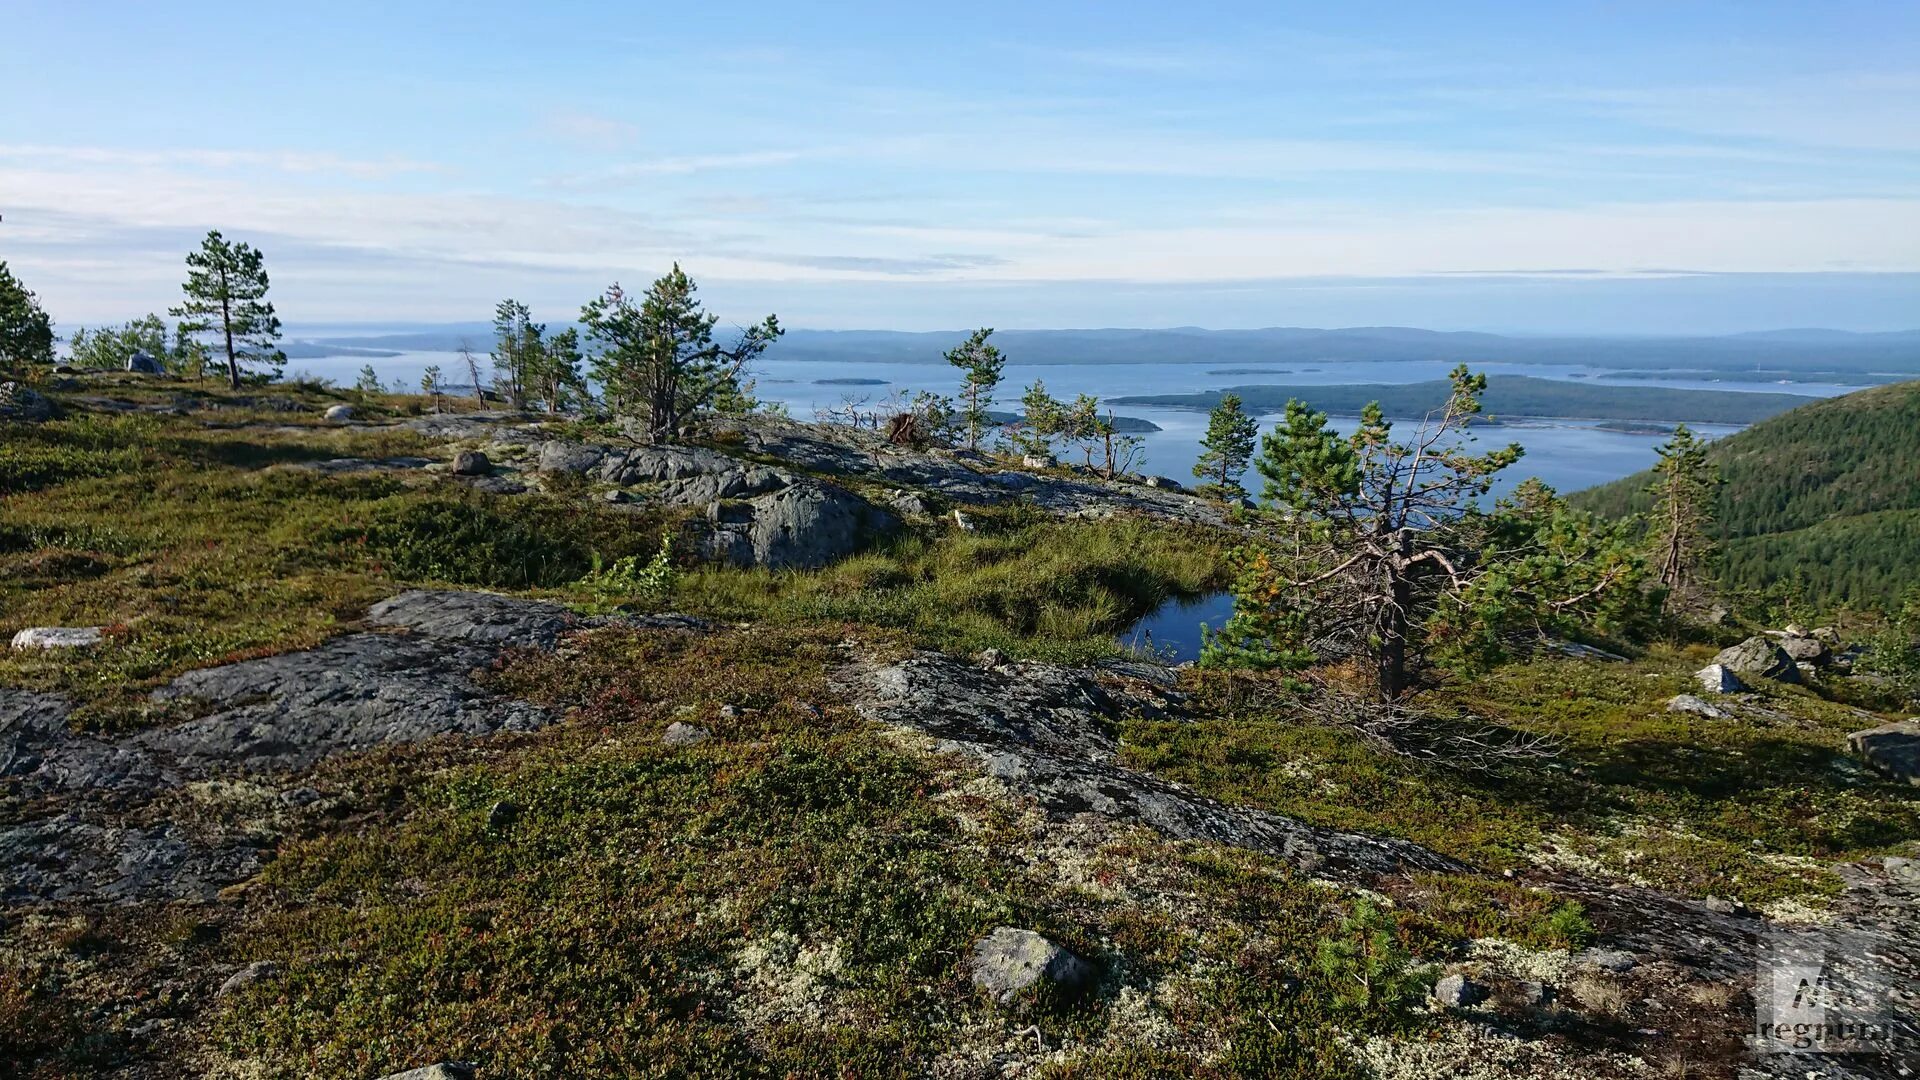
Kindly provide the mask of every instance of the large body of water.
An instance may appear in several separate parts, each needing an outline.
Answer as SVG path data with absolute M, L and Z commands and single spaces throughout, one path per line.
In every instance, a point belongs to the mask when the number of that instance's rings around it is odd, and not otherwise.
M 1084 393 L 1106 398 L 1142 394 L 1198 392 L 1232 385 L 1275 384 L 1404 383 L 1444 378 L 1450 365 L 1441 362 L 1331 361 L 1315 364 L 1236 365 L 1231 375 L 1217 364 L 1041 365 L 1008 363 L 996 407 L 1015 410 L 1022 390 L 1037 378 L 1061 399 Z M 1650 466 L 1664 437 L 1601 430 L 1591 421 L 1565 420 L 1516 423 L 1483 430 L 1481 442 L 1492 446 L 1518 441 L 1527 452 L 1504 480 L 1503 489 L 1533 475 L 1566 492 L 1617 479 Z M 896 362 L 831 363 L 769 359 L 755 365 L 758 397 L 783 404 L 797 419 L 809 419 L 852 398 L 875 406 L 894 393 L 953 392 L 959 381 L 955 370 L 943 364 Z M 1115 412 L 1150 420 L 1163 430 L 1143 436 L 1146 471 L 1189 482 L 1207 420 L 1202 411 L 1126 405 Z M 437 364 L 446 382 L 467 382 L 465 364 L 456 353 L 408 352 L 384 358 L 332 357 L 291 361 L 287 368 L 350 385 L 363 365 L 371 365 L 384 381 L 415 389 L 426 367 Z M 1860 388 L 1825 383 L 1742 383 L 1677 380 L 1658 384 L 1682 388 L 1796 393 L 1813 398 L 1846 393 Z M 1475 370 L 1567 380 L 1605 380 L 1607 369 L 1545 364 L 1486 364 Z M 1692 425 L 1710 438 L 1738 430 L 1728 425 Z M 830 380 L 875 380 L 875 385 L 848 385 Z M 489 362 L 481 355 L 482 378 L 490 377 Z M 1262 373 L 1245 373 L 1258 365 Z

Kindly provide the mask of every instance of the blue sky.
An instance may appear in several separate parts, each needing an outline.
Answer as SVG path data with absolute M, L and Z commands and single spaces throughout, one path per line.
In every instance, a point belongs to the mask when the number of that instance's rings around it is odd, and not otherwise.
M 161 310 L 177 296 L 180 255 L 210 226 L 265 249 L 288 322 L 477 319 L 508 294 L 559 320 L 610 281 L 641 282 L 678 258 L 726 315 L 778 311 L 790 325 L 836 327 L 1369 324 L 1538 331 L 1701 332 L 1812 324 L 1876 330 L 1920 325 L 1920 5 L 1910 3 L 1104 4 L 380 4 L 48 3 L 9 0 L 0 91 L 0 252 L 68 325 Z

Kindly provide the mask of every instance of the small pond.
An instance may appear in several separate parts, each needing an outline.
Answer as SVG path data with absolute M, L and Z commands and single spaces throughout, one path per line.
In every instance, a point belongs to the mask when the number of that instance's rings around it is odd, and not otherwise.
M 1233 613 L 1233 596 L 1223 592 L 1200 597 L 1171 599 L 1141 619 L 1117 638 L 1123 648 L 1140 652 L 1151 651 L 1176 663 L 1197 660 L 1201 650 L 1201 626 L 1218 630 Z

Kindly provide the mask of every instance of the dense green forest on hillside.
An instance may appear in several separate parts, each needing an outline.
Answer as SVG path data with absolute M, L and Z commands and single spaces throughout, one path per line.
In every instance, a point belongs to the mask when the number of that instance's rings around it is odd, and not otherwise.
M 1920 381 L 1869 389 L 1801 407 L 1713 444 L 1709 454 L 1724 480 L 1715 513 L 1727 550 L 1721 577 L 1728 586 L 1753 590 L 1785 585 L 1815 601 L 1881 605 L 1916 584 L 1911 570 L 1920 564 Z M 1613 516 L 1643 511 L 1651 505 L 1646 472 L 1575 495 L 1576 504 Z
M 1801 395 L 1601 385 L 1506 375 L 1489 376 L 1484 401 L 1486 412 L 1494 418 L 1577 418 L 1581 419 L 1749 424 L 1787 411 L 1809 400 Z M 1410 384 L 1251 385 L 1197 393 L 1115 397 L 1116 405 L 1149 405 L 1211 409 L 1223 393 L 1236 393 L 1251 412 L 1279 412 L 1295 397 L 1322 411 L 1337 415 L 1358 415 L 1367 402 L 1378 401 L 1389 417 L 1417 417 L 1436 411 L 1446 399 L 1451 386 L 1445 379 Z

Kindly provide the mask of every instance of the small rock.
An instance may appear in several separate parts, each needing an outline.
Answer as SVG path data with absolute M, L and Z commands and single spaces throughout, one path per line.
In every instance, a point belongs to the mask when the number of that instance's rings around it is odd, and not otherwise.
M 898 490 L 887 493 L 883 501 L 897 513 L 910 516 L 926 515 L 930 512 L 929 505 L 923 497 L 916 493 L 904 490 Z
M 1838 632 L 1834 627 L 1818 627 L 1812 630 L 1809 636 L 1830 648 L 1836 648 L 1840 643 L 1840 637 Z
M 1623 950 L 1590 948 L 1583 951 L 1576 958 L 1576 963 L 1619 975 L 1631 970 L 1637 965 L 1637 959 L 1633 954 Z
M 1724 694 L 1745 692 L 1751 689 L 1733 670 L 1720 663 L 1715 662 L 1696 673 L 1696 679 L 1708 693 Z
M 225 980 L 217 992 L 216 997 L 224 997 L 246 989 L 279 973 L 278 965 L 270 961 L 257 961 L 241 969 Z
M 1057 464 L 1057 460 L 1050 456 L 1040 455 L 1027 455 L 1022 458 L 1023 467 L 1038 470 L 1054 468 Z
M 321 793 L 314 788 L 302 786 L 284 790 L 278 794 L 277 801 L 284 805 L 294 807 L 301 807 L 308 806 L 323 799 Z
M 1006 655 L 999 649 L 990 647 L 977 654 L 975 660 L 979 667 L 990 670 L 1003 666 L 1008 662 Z
M 719 706 L 718 711 L 719 717 L 723 719 L 736 719 L 741 715 L 741 711 L 739 707 L 730 703 Z
M 1847 738 L 1849 747 L 1875 769 L 1896 780 L 1920 787 L 1920 717 L 1850 733 Z
M 952 518 L 957 528 L 963 532 L 973 532 L 976 527 L 970 518 L 957 508 L 953 511 Z
M 457 453 L 453 459 L 451 471 L 456 476 L 478 476 L 490 474 L 492 468 L 492 464 L 485 453 L 477 450 L 464 450 Z
M 1542 1008 L 1552 1003 L 1555 996 L 1553 988 L 1544 982 L 1532 980 L 1526 980 L 1519 983 L 1517 996 L 1520 1003 L 1531 1008 Z
M 352 406 L 344 404 L 337 404 L 326 409 L 323 415 L 326 420 L 339 422 L 351 420 L 355 415 L 355 411 Z
M 1703 906 L 1716 914 L 1740 916 L 1750 913 L 1748 908 L 1742 901 L 1714 896 L 1709 896 L 1703 902 Z
M 380 1080 L 475 1080 L 475 1066 L 470 1063 L 449 1061 L 393 1074 L 380 1078 Z
M 87 627 L 33 627 L 22 629 L 11 638 L 11 646 L 14 650 L 79 648 L 98 645 L 103 639 L 103 626 Z
M 487 820 L 487 828 L 497 831 L 508 828 L 517 820 L 520 809 L 514 802 L 502 800 L 495 803 L 489 810 Z
M 1688 694 L 1682 694 L 1669 699 L 1665 706 L 1668 712 L 1695 714 L 1709 719 L 1720 720 L 1731 719 L 1734 714 L 1727 710 L 1718 707 L 1696 696 Z
M 1094 975 L 1093 967 L 1072 952 L 1033 931 L 1005 926 L 995 929 L 974 945 L 969 960 L 973 984 L 1003 1006 L 1025 991 L 1043 983 L 1070 990 L 1084 986 Z
M 133 373 L 155 375 L 162 375 L 166 373 L 162 364 L 154 357 L 142 350 L 137 350 L 125 361 L 125 371 Z
M 1889 856 L 1883 859 L 1883 869 L 1893 878 L 1911 885 L 1920 885 L 1920 862 L 1902 856 Z
M 1144 486 L 1151 488 L 1174 491 L 1184 491 L 1184 486 L 1168 476 L 1147 476 L 1143 482 Z
M 1791 638 L 1803 638 L 1808 636 L 1808 631 L 1803 627 L 1798 624 L 1792 623 L 1788 623 L 1783 629 L 1784 634 Z
M 669 724 L 662 737 L 662 744 L 673 747 L 685 747 L 699 744 L 710 738 L 711 732 L 706 728 L 691 724 L 677 721 Z
M 613 504 L 622 504 L 630 502 L 634 499 L 631 494 L 624 490 L 615 488 L 605 491 L 601 497 L 604 501 Z
M 1455 973 L 1443 977 L 1436 982 L 1433 992 L 1434 999 L 1443 1006 L 1449 1008 L 1464 1008 L 1478 1003 L 1487 997 L 1487 989 L 1463 974 Z
M 1790 636 L 1780 640 L 1779 647 L 1797 664 L 1824 664 L 1832 661 L 1832 655 L 1826 644 L 1816 638 L 1808 636 Z

